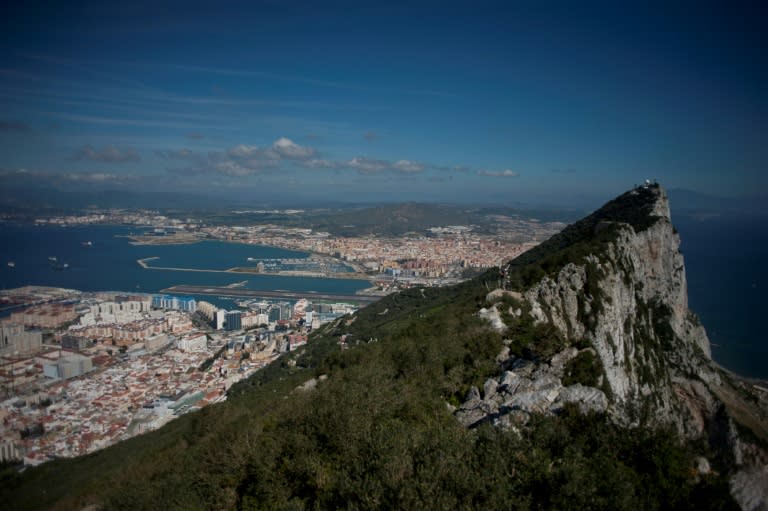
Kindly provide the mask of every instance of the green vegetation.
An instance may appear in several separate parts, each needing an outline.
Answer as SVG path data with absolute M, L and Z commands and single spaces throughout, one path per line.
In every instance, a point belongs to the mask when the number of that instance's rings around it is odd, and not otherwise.
M 599 358 L 594 353 L 592 350 L 585 350 L 580 352 L 577 356 L 568 362 L 564 370 L 563 385 L 567 386 L 579 383 L 586 386 L 598 387 L 600 382 L 600 377 L 603 376 L 603 368 Z

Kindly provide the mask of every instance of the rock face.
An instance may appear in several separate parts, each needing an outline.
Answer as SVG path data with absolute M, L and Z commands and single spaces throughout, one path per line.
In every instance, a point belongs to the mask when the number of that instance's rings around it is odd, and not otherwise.
M 576 356 L 579 351 L 574 348 L 568 348 L 551 359 L 551 364 L 541 364 L 521 359 L 510 359 L 511 366 L 497 378 L 488 379 L 484 384 L 482 395 L 478 389 L 473 387 L 468 394 L 466 400 L 457 411 L 456 415 L 460 422 L 469 428 L 488 421 L 504 427 L 526 424 L 532 413 L 545 414 L 557 413 L 568 403 L 578 406 L 583 412 L 593 411 L 602 412 L 607 409 L 608 402 L 605 393 L 599 389 L 578 384 L 563 386 L 562 379 L 565 363 Z
M 744 509 L 768 509 L 766 452 L 753 444 L 745 451 L 729 412 L 751 406 L 756 411 L 745 422 L 768 425 L 768 413 L 742 401 L 751 386 L 735 383 L 712 362 L 709 341 L 704 330 L 688 308 L 686 276 L 679 238 L 671 222 L 668 198 L 661 187 L 655 185 L 634 189 L 576 225 L 572 231 L 580 234 L 572 243 L 590 248 L 524 290 L 507 282 L 507 289 L 490 293 L 481 314 L 496 331 L 506 332 L 505 320 L 511 322 L 522 313 L 511 308 L 506 316 L 499 300 L 511 295 L 527 309 L 535 324 L 554 326 L 568 347 L 550 357 L 509 358 L 509 348 L 499 357 L 504 373 L 485 383 L 482 394 L 475 388 L 456 412 L 458 419 L 468 427 L 489 421 L 505 428 L 524 425 L 531 413 L 554 414 L 569 402 L 584 410 L 605 411 L 618 425 L 673 426 L 680 434 L 691 439 L 729 437 L 727 444 L 736 467 L 731 483 L 732 493 Z M 577 384 L 565 386 L 562 382 L 564 367 L 580 352 L 573 345 L 588 345 L 602 366 L 602 377 L 594 387 Z M 563 250 L 564 242 L 555 248 Z
M 612 224 L 617 236 L 598 254 L 590 254 L 581 265 L 571 263 L 562 268 L 555 278 L 545 278 L 524 293 L 537 322 L 552 322 L 569 340 L 588 339 L 602 362 L 612 398 L 612 411 L 620 422 L 636 425 L 641 422 L 673 423 L 681 433 L 691 436 L 703 433 L 697 410 L 687 410 L 686 401 L 678 399 L 672 382 L 693 375 L 705 381 L 718 379 L 717 373 L 710 369 L 710 347 L 706 333 L 688 309 L 686 281 L 683 258 L 679 250 L 679 237 L 672 226 L 666 194 L 658 187 L 651 214 L 657 219 L 640 233 L 628 224 Z M 709 402 L 709 396 L 695 393 L 703 388 L 687 386 L 694 400 Z M 607 226 L 605 222 L 597 225 L 596 231 Z

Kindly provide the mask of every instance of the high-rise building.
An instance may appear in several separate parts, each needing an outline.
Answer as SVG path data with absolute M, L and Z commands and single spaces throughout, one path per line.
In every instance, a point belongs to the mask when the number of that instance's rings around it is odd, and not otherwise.
M 224 328 L 226 311 L 222 309 L 217 309 L 215 315 L 215 328 L 216 330 L 220 330 Z
M 196 305 L 197 310 L 205 317 L 210 321 L 213 321 L 217 308 L 217 307 L 210 303 L 205 301 L 199 301 Z
M 5 440 L 0 443 L 0 462 L 15 461 L 21 460 L 23 457 L 20 452 L 15 442 L 11 440 Z
M 242 329 L 241 313 L 238 309 L 234 311 L 230 311 L 226 313 L 225 322 L 225 330 L 238 330 Z
M 279 302 L 278 305 L 280 309 L 280 318 L 278 319 L 285 320 L 291 320 L 293 313 L 293 308 L 290 302 Z
M 38 330 L 33 330 L 27 331 L 22 324 L 4 323 L 0 323 L 0 354 L 4 353 L 8 354 L 17 353 L 30 353 L 39 349 L 42 344 L 42 332 Z
M 155 295 L 152 299 L 152 307 L 163 309 L 178 310 L 193 313 L 197 310 L 195 298 L 190 297 L 179 297 L 171 295 Z

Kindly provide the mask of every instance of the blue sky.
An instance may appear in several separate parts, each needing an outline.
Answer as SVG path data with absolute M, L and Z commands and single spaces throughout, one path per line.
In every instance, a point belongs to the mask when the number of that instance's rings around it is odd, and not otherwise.
M 179 191 L 268 200 L 324 201 L 420 200 L 567 205 L 606 199 L 649 177 L 667 186 L 726 196 L 767 194 L 768 120 L 765 7 L 743 3 L 521 2 L 300 2 L 186 2 L 7 2 L 0 9 L 0 183 L 38 182 L 57 187 Z

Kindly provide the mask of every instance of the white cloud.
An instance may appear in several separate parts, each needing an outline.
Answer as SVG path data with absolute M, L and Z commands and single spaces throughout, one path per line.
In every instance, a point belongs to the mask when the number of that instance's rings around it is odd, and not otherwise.
M 400 173 L 411 174 L 422 172 L 428 167 L 425 164 L 403 159 L 393 162 L 386 160 L 375 159 L 361 156 L 352 159 L 346 162 L 345 166 L 355 169 L 362 174 L 371 174 L 381 172 L 387 170 L 392 170 Z
M 264 151 L 260 149 L 256 146 L 252 146 L 243 144 L 239 144 L 239 145 L 232 147 L 227 150 L 228 155 L 234 158 L 249 158 L 260 155 L 264 155 Z
M 191 175 L 209 173 L 231 176 L 245 176 L 259 173 L 266 169 L 278 169 L 283 161 L 293 161 L 308 169 L 324 169 L 328 170 L 353 169 L 362 175 L 379 173 L 387 171 L 403 174 L 415 174 L 423 172 L 433 166 L 406 159 L 392 161 L 360 156 L 344 161 L 320 158 L 316 149 L 298 144 L 285 136 L 274 141 L 271 146 L 265 148 L 254 145 L 239 144 L 222 151 L 211 151 L 206 154 L 186 149 L 172 149 L 155 152 L 160 157 L 169 160 L 184 160 L 190 162 L 186 168 L 168 168 L 168 172 Z
M 397 160 L 392 166 L 394 169 L 404 173 L 416 173 L 421 172 L 425 169 L 425 165 L 415 162 L 407 160 Z
M 167 168 L 167 172 L 182 175 L 219 174 L 232 177 L 241 177 L 260 173 L 265 169 L 279 168 L 280 156 L 271 149 L 265 150 L 253 145 L 239 144 L 222 151 L 210 151 L 206 153 L 201 153 L 186 149 L 176 149 L 157 151 L 158 156 L 170 160 L 183 160 L 189 162 L 188 166 Z
M 305 167 L 316 169 L 337 169 L 342 165 L 338 162 L 324 159 L 312 159 L 302 162 Z
M 364 157 L 356 157 L 345 163 L 348 167 L 356 169 L 359 173 L 366 174 L 370 174 L 380 172 L 391 167 L 390 161 L 380 160 Z
M 129 178 L 126 176 L 119 176 L 114 174 L 104 173 L 68 173 L 61 176 L 64 178 L 72 181 L 95 182 L 107 182 L 124 181 Z
M 100 150 L 96 149 L 89 145 L 85 145 L 73 158 L 79 160 L 95 161 L 105 163 L 123 163 L 140 161 L 140 157 L 134 148 L 130 148 L 121 149 L 114 146 L 107 146 Z
M 43 170 L 20 168 L 16 170 L 0 170 L 0 178 L 11 178 L 39 180 L 43 180 L 49 183 L 73 182 L 78 183 L 104 183 L 108 182 L 118 184 L 138 181 L 140 178 L 137 176 L 98 172 L 55 172 Z
M 285 137 L 281 137 L 273 143 L 271 150 L 282 158 L 289 159 L 305 160 L 314 156 L 316 152 L 313 148 L 302 146 Z
M 282 159 L 289 160 L 306 160 L 316 155 L 316 150 L 306 146 L 302 146 L 285 137 L 281 137 L 274 142 L 269 148 L 263 149 L 257 146 L 241 144 L 233 147 L 227 150 L 227 155 L 232 158 L 246 160 L 253 162 L 257 160 L 275 162 Z
M 502 171 L 478 170 L 476 174 L 482 176 L 499 177 L 519 177 L 519 172 L 510 169 L 506 169 Z
M 242 165 L 234 161 L 225 161 L 212 164 L 210 169 L 215 172 L 229 176 L 245 176 L 258 173 L 260 169 L 257 167 Z

